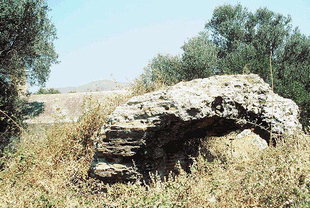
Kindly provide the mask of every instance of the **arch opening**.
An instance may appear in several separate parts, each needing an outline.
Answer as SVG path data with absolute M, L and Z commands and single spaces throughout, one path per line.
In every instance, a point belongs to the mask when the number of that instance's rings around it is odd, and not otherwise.
M 150 179 L 150 173 L 157 174 L 163 179 L 171 173 L 176 175 L 180 172 L 180 168 L 187 172 L 190 172 L 190 167 L 193 163 L 195 158 L 199 155 L 199 150 L 202 143 L 210 137 L 219 137 L 224 136 L 234 131 L 241 131 L 245 129 L 252 128 L 255 132 L 255 129 L 265 135 L 268 135 L 263 129 L 259 129 L 250 124 L 241 125 L 233 119 L 228 119 L 216 116 L 212 117 L 189 121 L 185 122 L 175 117 L 164 118 L 166 125 L 162 126 L 160 130 L 153 131 L 149 131 L 146 137 L 146 142 L 140 149 L 132 159 L 146 182 Z

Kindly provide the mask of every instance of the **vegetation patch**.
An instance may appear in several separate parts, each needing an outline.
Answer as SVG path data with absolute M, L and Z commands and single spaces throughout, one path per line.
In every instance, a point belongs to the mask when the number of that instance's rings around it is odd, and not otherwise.
M 179 176 L 169 177 L 162 181 L 159 176 L 153 174 L 151 184 L 145 185 L 138 183 L 106 185 L 99 181 L 88 177 L 88 173 L 94 152 L 94 139 L 101 126 L 106 122 L 105 118 L 113 111 L 115 107 L 127 100 L 128 97 L 109 97 L 103 105 L 95 102 L 89 102 L 91 110 L 85 113 L 77 123 L 57 123 L 50 126 L 33 128 L 23 132 L 21 140 L 15 147 L 15 152 L 7 152 L 2 160 L 6 161 L 4 170 L 0 172 L 0 207 L 159 207 L 286 207 L 309 207 L 310 187 L 310 140 L 309 136 L 296 135 L 279 141 L 277 147 L 270 147 L 260 154 L 252 157 L 248 160 L 238 160 L 229 157 L 224 161 L 219 158 L 209 162 L 205 159 L 203 150 L 191 167 L 191 174 L 182 171 Z

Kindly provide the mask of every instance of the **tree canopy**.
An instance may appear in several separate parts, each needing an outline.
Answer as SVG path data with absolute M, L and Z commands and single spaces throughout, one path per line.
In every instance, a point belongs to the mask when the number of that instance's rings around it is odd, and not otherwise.
M 182 80 L 192 80 L 192 79 L 208 77 L 214 75 L 217 71 L 216 65 L 217 61 L 217 55 L 218 51 L 216 47 L 208 38 L 208 33 L 202 32 L 196 36 L 190 39 L 182 46 L 183 52 L 181 59 L 182 65 L 182 71 L 181 69 L 182 76 Z
M 310 38 L 302 34 L 297 28 L 293 28 L 291 21 L 291 17 L 276 13 L 265 8 L 260 8 L 253 13 L 239 4 L 235 6 L 229 5 L 224 5 L 216 8 L 213 13 L 212 18 L 206 23 L 204 32 L 191 39 L 182 46 L 183 54 L 175 60 L 179 63 L 177 67 L 167 67 L 167 61 L 160 61 L 159 65 L 163 65 L 162 69 L 170 68 L 167 70 L 159 70 L 163 74 L 161 78 L 169 77 L 169 84 L 173 84 L 179 81 L 207 77 L 216 74 L 254 73 L 260 75 L 266 82 L 270 83 L 276 92 L 283 96 L 294 100 L 299 106 L 301 110 L 301 120 L 305 129 L 309 128 L 310 106 Z M 153 76 L 155 72 L 158 73 L 157 68 L 153 67 L 154 59 L 147 68 L 147 72 L 142 76 L 146 77 Z M 174 74 L 174 79 L 170 78 Z
M 183 53 L 179 56 L 163 55 L 159 54 L 151 60 L 147 67 L 145 67 L 144 72 L 141 77 L 144 84 L 144 88 L 148 90 L 154 89 L 153 85 L 158 83 L 162 83 L 166 85 L 171 85 L 181 81 L 186 81 L 198 78 L 202 78 L 207 77 L 213 75 L 217 72 L 216 66 L 217 60 L 217 54 L 218 52 L 216 46 L 208 39 L 208 35 L 206 32 L 202 32 L 197 35 L 191 38 L 182 46 Z
M 290 16 L 285 16 L 271 11 L 265 8 L 256 10 L 255 12 L 251 12 L 239 5 L 233 6 L 229 5 L 225 5 L 215 9 L 211 19 L 206 25 L 206 29 L 212 33 L 211 41 L 217 46 L 219 51 L 218 56 L 218 66 L 222 73 L 254 73 L 258 74 L 267 82 L 271 84 L 276 92 L 285 97 L 293 99 L 299 105 L 301 112 L 302 122 L 305 128 L 309 127 L 310 107 L 310 38 L 300 33 L 299 28 L 292 28 Z
M 20 86 L 25 85 L 27 81 L 31 84 L 36 84 L 41 85 L 45 83 L 50 73 L 50 66 L 57 62 L 57 55 L 54 49 L 53 41 L 56 37 L 55 29 L 48 16 L 48 6 L 44 0 L 0 0 L 0 81 L 1 85 L 0 112 L 0 119 L 1 133 L 10 129 L 16 124 L 21 122 L 22 118 L 20 100 Z
M 22 84 L 27 80 L 23 79 L 26 77 L 31 84 L 42 84 L 46 82 L 50 71 L 51 64 L 56 63 L 57 55 L 55 52 L 53 42 L 56 37 L 55 29 L 53 25 L 50 21 L 47 13 L 48 9 L 47 4 L 42 0 L 0 0 L 0 72 L 1 78 L 11 82 L 16 82 Z

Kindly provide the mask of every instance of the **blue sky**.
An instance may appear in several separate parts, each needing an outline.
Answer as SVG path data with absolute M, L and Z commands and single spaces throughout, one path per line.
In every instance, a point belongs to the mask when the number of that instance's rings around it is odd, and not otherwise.
M 177 55 L 181 52 L 180 48 L 186 40 L 204 29 L 204 24 L 211 18 L 213 9 L 223 4 L 235 4 L 239 3 L 253 11 L 258 8 L 265 7 L 276 12 L 284 14 L 290 14 L 293 20 L 293 25 L 299 27 L 302 33 L 310 35 L 310 0 L 241 0 L 237 1 L 231 0 L 47 0 L 51 9 L 50 14 L 52 20 L 56 27 L 58 39 L 54 42 L 59 56 L 60 63 L 52 66 L 49 80 L 45 86 L 50 87 L 58 87 L 75 86 L 98 80 L 107 79 L 125 82 L 131 81 L 143 72 L 143 68 L 158 53 Z

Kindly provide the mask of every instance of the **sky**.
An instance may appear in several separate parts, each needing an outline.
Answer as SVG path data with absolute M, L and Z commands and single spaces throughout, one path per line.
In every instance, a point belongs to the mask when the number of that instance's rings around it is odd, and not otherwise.
M 291 15 L 293 25 L 298 27 L 303 34 L 310 35 L 310 0 L 241 0 L 237 1 L 231 0 L 48 0 L 50 17 L 56 28 L 58 38 L 55 42 L 56 51 L 59 55 L 60 63 L 52 66 L 49 80 L 45 86 L 49 88 L 55 88 L 82 85 L 95 80 L 113 80 L 121 82 L 131 82 L 143 72 L 143 68 L 148 64 L 153 57 L 159 53 L 176 55 L 181 53 L 180 47 L 190 38 L 204 30 L 204 25 L 212 16 L 213 9 L 224 4 L 235 4 L 240 3 L 252 11 L 264 6 L 270 10 L 287 15 Z

